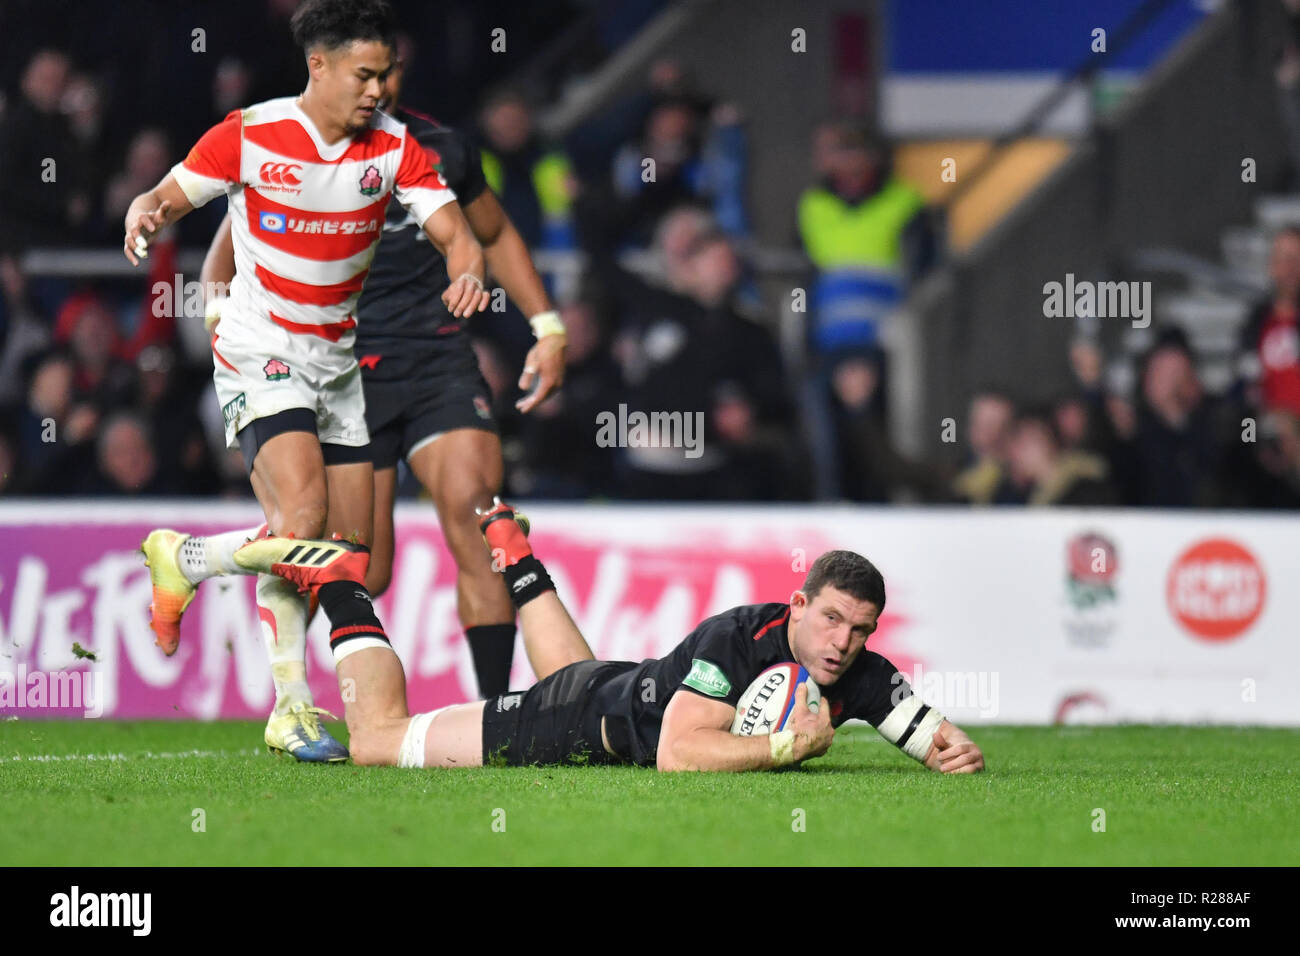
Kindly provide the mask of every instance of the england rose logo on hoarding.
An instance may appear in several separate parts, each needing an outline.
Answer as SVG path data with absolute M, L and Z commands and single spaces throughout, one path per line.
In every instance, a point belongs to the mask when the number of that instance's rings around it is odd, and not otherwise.
M 1267 591 L 1266 576 L 1259 562 L 1248 549 L 1229 539 L 1207 539 L 1197 543 L 1183 552 L 1171 566 L 1167 584 L 1167 599 L 1170 612 L 1180 624 L 1198 638 L 1209 641 L 1228 641 L 1240 636 L 1253 625 L 1264 607 Z
M 1066 586 L 1069 609 L 1063 622 L 1071 643 L 1092 647 L 1104 645 L 1116 626 L 1115 606 L 1117 601 L 1116 582 L 1119 567 L 1117 549 L 1111 540 L 1097 532 L 1084 532 L 1070 539 L 1066 548 Z

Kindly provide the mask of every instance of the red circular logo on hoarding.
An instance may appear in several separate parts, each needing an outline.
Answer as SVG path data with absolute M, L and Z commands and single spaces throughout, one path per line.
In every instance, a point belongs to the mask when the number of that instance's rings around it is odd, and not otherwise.
M 1197 543 L 1183 553 L 1171 566 L 1167 586 L 1167 599 L 1171 613 L 1186 628 L 1196 636 L 1209 641 L 1225 641 L 1238 637 L 1254 623 L 1263 608 L 1266 595 L 1266 579 L 1262 568 L 1251 552 L 1235 542 L 1225 539 L 1210 539 Z
M 1108 538 L 1096 533 L 1083 533 L 1071 539 L 1067 547 L 1069 574 L 1072 579 L 1083 583 L 1103 584 L 1114 578 L 1118 568 L 1118 559 L 1116 547 Z

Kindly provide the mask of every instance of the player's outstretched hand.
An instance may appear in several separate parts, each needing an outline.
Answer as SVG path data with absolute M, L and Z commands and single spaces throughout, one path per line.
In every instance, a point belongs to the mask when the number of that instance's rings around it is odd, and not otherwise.
M 560 388 L 563 383 L 565 367 L 564 361 L 565 337 L 557 334 L 544 336 L 531 348 L 526 357 L 523 371 L 517 387 L 529 393 L 516 402 L 516 409 L 526 414 Z
M 137 213 L 134 217 L 128 215 L 125 225 L 124 253 L 133 266 L 138 265 L 141 258 L 147 258 L 148 242 L 167 224 L 167 215 L 171 207 L 170 200 L 164 200 L 156 209 Z
M 940 730 L 933 735 L 933 742 L 938 751 L 936 755 L 939 770 L 944 773 L 975 773 L 984 769 L 984 762 L 982 754 L 977 745 L 969 741 L 950 744 Z
M 451 283 L 442 295 L 442 299 L 451 314 L 458 318 L 468 318 L 477 312 L 481 312 L 487 307 L 490 297 L 479 278 L 467 272 Z
M 810 710 L 808 704 L 808 692 L 806 682 L 801 682 L 796 690 L 794 709 L 787 727 L 795 733 L 793 752 L 796 761 L 819 756 L 827 751 L 833 741 L 835 731 L 831 724 L 830 705 L 823 700 L 816 711 Z

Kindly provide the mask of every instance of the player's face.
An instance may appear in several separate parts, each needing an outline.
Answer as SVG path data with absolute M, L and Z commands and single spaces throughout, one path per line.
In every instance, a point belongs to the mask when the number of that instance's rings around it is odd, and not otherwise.
M 384 84 L 393 65 L 393 56 L 389 45 L 376 41 L 356 41 L 351 44 L 328 53 L 319 72 L 313 71 L 313 79 L 318 85 L 322 100 L 334 121 L 351 134 L 358 132 L 368 125 L 384 94 Z
M 400 100 L 400 96 L 404 67 L 401 59 L 395 59 L 392 68 L 387 75 L 383 87 L 383 94 L 379 105 L 380 109 L 390 112 L 395 108 Z
M 831 586 L 824 586 L 810 602 L 802 590 L 794 593 L 791 602 L 791 623 L 789 629 L 791 649 L 797 662 L 805 668 L 819 686 L 826 687 L 835 683 L 857 658 L 870 635 L 876 630 L 879 610 L 874 603 L 856 598 Z

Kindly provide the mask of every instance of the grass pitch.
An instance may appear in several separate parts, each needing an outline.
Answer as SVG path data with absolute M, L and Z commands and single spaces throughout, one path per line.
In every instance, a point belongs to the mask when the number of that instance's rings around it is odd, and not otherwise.
M 863 727 L 843 728 L 828 756 L 787 773 L 664 775 L 638 768 L 580 767 L 442 771 L 302 765 L 264 752 L 261 723 L 0 721 L 0 865 L 409 865 L 580 864 L 777 865 L 1046 864 L 1059 865 L 1295 865 L 1300 862 L 1300 832 L 1294 825 L 1300 782 L 1300 731 L 1256 728 L 973 728 L 990 770 L 980 775 L 943 776 L 927 772 Z M 1105 810 L 1105 832 L 1094 832 L 1095 809 Z

